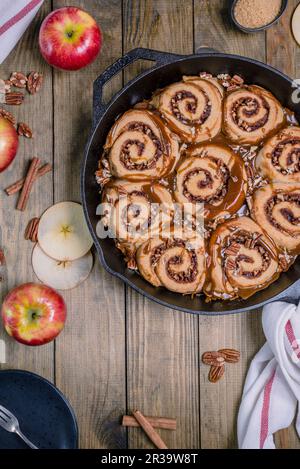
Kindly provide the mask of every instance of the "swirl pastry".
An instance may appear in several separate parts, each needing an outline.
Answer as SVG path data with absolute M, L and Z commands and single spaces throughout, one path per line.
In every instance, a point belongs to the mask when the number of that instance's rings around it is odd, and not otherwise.
M 141 273 L 146 280 L 155 286 L 163 286 L 172 291 L 184 294 L 191 294 L 201 292 L 205 278 L 205 257 L 203 240 L 198 237 L 187 241 L 179 238 L 168 238 L 154 237 L 147 241 L 139 247 L 136 257 L 137 264 Z
M 166 120 L 168 124 L 180 137 L 185 143 L 197 143 L 208 140 L 214 137 L 221 131 L 222 111 L 222 95 L 219 86 L 212 80 L 202 79 L 198 77 L 183 77 L 183 81 L 171 85 L 164 89 L 152 99 L 151 104 L 157 108 Z
M 247 298 L 257 291 L 266 287 L 271 283 L 278 278 L 280 271 L 278 260 L 278 253 L 272 241 L 265 235 L 263 231 L 254 221 L 247 217 L 242 217 L 225 222 L 220 225 L 212 235 L 209 245 L 210 264 L 208 278 L 204 290 L 208 297 L 215 299 L 219 298 L 224 299 L 232 299 L 238 297 Z
M 103 202 L 105 205 L 105 216 L 103 220 L 104 225 L 109 227 L 113 236 L 126 246 L 134 245 L 135 248 L 152 236 L 158 235 L 165 225 L 168 227 L 172 218 L 173 206 L 172 197 L 166 188 L 157 183 L 151 184 L 144 181 L 143 183 L 135 183 L 122 180 L 118 180 L 106 186 L 103 197 Z
M 260 87 L 254 85 L 241 88 L 228 94 L 224 101 L 224 132 L 231 141 L 241 144 L 257 144 L 284 123 L 285 117 L 283 109 L 281 105 L 271 93 Z
M 144 110 L 132 109 L 123 114 L 116 122 L 109 132 L 104 149 L 108 154 L 110 171 L 112 176 L 135 180 L 148 179 L 158 179 L 166 175 L 171 172 L 180 155 L 178 138 L 166 127 L 158 116 L 148 110 Z
M 276 135 L 268 140 L 258 154 L 255 162 L 256 167 L 260 174 L 271 181 L 286 182 L 292 183 L 295 182 L 300 183 L 300 127 L 289 127 L 281 131 Z
M 292 255 L 296 255 L 300 253 L 300 184 L 294 184 L 274 183 L 263 187 L 254 192 L 253 197 L 252 215 L 254 218 L 280 248 L 284 251 Z
M 211 220 L 215 220 L 222 217 L 227 217 L 235 213 L 241 207 L 245 200 L 245 196 L 247 188 L 247 177 L 243 161 L 241 157 L 233 152 L 230 148 L 220 144 L 196 145 L 187 152 L 187 158 L 177 167 L 175 198 L 179 202 L 183 204 L 190 203 L 204 203 L 204 214 L 206 219 Z

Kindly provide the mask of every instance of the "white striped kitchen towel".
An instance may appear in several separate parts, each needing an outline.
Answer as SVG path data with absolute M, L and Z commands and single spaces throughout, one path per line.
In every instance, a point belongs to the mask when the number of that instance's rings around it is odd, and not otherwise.
M 275 449 L 273 434 L 280 429 L 290 426 L 295 417 L 300 399 L 300 304 L 297 306 L 282 302 L 275 302 L 264 307 L 262 320 L 264 332 L 267 342 L 253 359 L 247 375 L 238 417 L 238 441 L 240 449 Z M 300 438 L 300 411 L 298 410 L 296 421 L 296 428 Z
M 14 47 L 24 33 L 37 12 L 41 6 L 44 0 L 1 0 L 0 3 L 0 64 L 2 63 Z

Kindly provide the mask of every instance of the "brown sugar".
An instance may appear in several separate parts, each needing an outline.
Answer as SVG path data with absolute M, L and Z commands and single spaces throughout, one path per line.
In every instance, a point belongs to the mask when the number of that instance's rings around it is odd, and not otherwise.
M 279 15 L 282 4 L 282 0 L 238 0 L 234 9 L 234 16 L 237 22 L 242 26 L 246 28 L 257 28 L 265 26 L 273 21 Z

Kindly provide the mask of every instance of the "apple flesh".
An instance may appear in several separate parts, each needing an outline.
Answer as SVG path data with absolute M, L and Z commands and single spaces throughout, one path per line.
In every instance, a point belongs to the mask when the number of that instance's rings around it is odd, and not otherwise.
M 4 171 L 13 161 L 17 153 L 19 140 L 18 139 L 18 135 L 12 123 L 8 120 L 3 117 L 0 117 L 0 172 Z
M 52 341 L 63 329 L 66 319 L 66 306 L 62 296 L 53 289 L 45 285 L 31 283 L 27 283 L 14 288 L 6 297 L 2 306 L 2 317 L 5 329 L 9 335 L 22 344 L 33 346 L 42 345 Z
M 41 53 L 46 61 L 52 66 L 65 70 L 78 70 L 88 65 L 95 59 L 101 48 L 102 44 L 102 35 L 99 27 L 93 18 L 86 12 L 76 7 L 63 7 L 52 12 L 45 18 L 41 26 L 39 36 L 39 44 Z

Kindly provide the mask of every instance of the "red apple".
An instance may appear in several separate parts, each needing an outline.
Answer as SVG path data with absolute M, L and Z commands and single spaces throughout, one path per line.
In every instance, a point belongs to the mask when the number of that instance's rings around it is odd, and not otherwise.
M 11 163 L 14 159 L 16 155 L 18 147 L 18 135 L 12 123 L 8 120 L 0 116 L 0 172 L 4 171 Z
M 66 318 L 66 306 L 61 295 L 51 288 L 45 285 L 31 283 L 27 283 L 19 286 L 10 291 L 3 302 L 2 309 L 2 316 L 5 328 L 8 334 L 21 343 L 33 346 L 46 344 L 54 339 L 62 330 L 64 326 Z
M 41 26 L 39 36 L 39 44 L 42 55 L 49 64 L 60 69 L 67 70 L 77 70 L 84 67 L 90 63 L 95 59 L 101 48 L 102 42 L 102 35 L 99 27 L 93 18 L 86 12 L 76 7 L 63 7 L 52 12 L 45 18 Z

